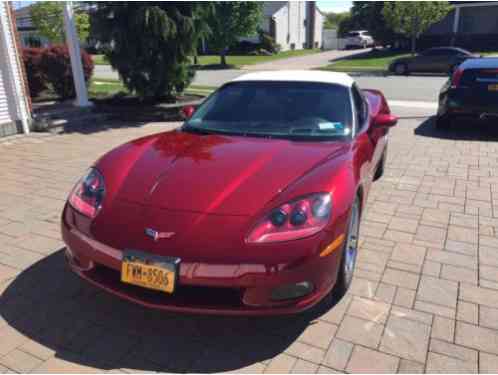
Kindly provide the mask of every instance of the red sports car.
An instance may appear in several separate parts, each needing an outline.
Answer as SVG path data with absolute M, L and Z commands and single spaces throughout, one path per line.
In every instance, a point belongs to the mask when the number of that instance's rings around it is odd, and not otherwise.
M 175 311 L 246 315 L 296 313 L 309 308 L 333 293 L 344 294 L 351 282 L 356 259 L 360 218 L 372 181 L 380 177 L 384 170 L 388 131 L 398 120 L 390 111 L 385 99 L 379 91 L 359 89 L 350 76 L 340 73 L 313 71 L 280 71 L 244 75 L 224 85 L 210 96 L 195 110 L 191 107 L 183 109 L 187 119 L 181 128 L 138 139 L 110 151 L 94 164 L 72 190 L 62 216 L 62 233 L 66 246 L 66 257 L 71 269 L 88 281 L 114 294 L 146 306 Z

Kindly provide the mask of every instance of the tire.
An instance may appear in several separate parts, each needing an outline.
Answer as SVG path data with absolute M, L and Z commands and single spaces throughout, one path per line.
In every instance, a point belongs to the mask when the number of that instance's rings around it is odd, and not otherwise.
M 373 181 L 377 181 L 378 180 L 383 176 L 385 167 L 387 150 L 386 150 L 382 156 L 381 160 L 378 165 L 373 178 Z
M 341 298 L 345 295 L 351 284 L 358 251 L 358 240 L 361 214 L 360 209 L 360 198 L 357 196 L 351 208 L 351 212 L 346 239 L 343 248 L 338 276 L 336 283 L 333 290 L 333 293 L 336 297 Z
M 408 73 L 408 68 L 406 64 L 404 63 L 398 63 L 394 65 L 393 69 L 395 74 L 398 75 L 407 75 Z
M 437 116 L 435 120 L 435 127 L 440 130 L 446 130 L 450 128 L 451 127 L 452 119 L 450 116 L 446 115 L 439 115 L 441 116 Z

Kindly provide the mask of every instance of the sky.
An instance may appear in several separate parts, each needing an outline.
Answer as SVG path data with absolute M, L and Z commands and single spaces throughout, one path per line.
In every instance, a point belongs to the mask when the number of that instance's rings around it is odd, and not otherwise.
M 347 11 L 351 8 L 352 4 L 352 1 L 317 1 L 317 4 L 320 10 L 324 12 L 342 12 Z

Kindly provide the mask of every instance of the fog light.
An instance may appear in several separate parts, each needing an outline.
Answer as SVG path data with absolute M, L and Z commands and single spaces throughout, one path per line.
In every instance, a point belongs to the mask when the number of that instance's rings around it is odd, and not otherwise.
M 311 293 L 314 289 L 313 284 L 307 281 L 297 283 L 280 286 L 274 289 L 271 294 L 271 299 L 277 301 L 300 298 L 307 295 Z

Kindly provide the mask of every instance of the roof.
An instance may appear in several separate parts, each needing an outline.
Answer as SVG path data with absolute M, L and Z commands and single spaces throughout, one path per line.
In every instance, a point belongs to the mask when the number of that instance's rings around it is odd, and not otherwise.
M 232 82 L 247 81 L 284 81 L 307 82 L 311 82 L 330 83 L 350 87 L 354 84 L 354 80 L 348 74 L 335 72 L 323 71 L 299 70 L 284 70 L 278 71 L 255 72 L 242 75 L 232 80 Z
M 490 69 L 488 68 L 494 69 L 498 69 L 498 57 L 494 57 L 496 58 L 482 58 L 468 59 L 464 61 L 465 62 L 460 65 L 460 68 L 467 69 Z
M 280 9 L 286 5 L 288 3 L 285 1 L 270 1 L 268 2 L 264 2 L 263 5 L 263 14 L 265 17 L 272 16 L 277 13 Z

